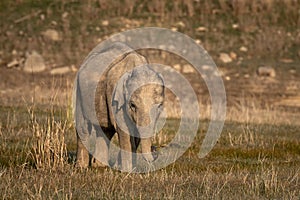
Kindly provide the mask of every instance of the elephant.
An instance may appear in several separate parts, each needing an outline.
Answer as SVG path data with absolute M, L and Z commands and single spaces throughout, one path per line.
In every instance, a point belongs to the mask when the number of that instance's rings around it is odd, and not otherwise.
M 74 110 L 77 138 L 77 156 L 76 165 L 80 167 L 87 167 L 90 165 L 97 167 L 109 166 L 109 149 L 112 144 L 111 139 L 117 133 L 120 150 L 116 165 L 121 166 L 121 169 L 127 171 L 132 170 L 134 164 L 138 146 L 141 146 L 142 157 L 146 163 L 150 163 L 154 161 L 155 157 L 151 150 L 152 145 L 151 138 L 155 132 L 157 122 L 163 109 L 165 88 L 162 75 L 153 70 L 145 57 L 133 50 L 125 44 L 117 42 L 112 44 L 109 48 L 99 50 L 95 53 L 91 53 L 78 72 L 76 77 L 74 90 L 75 96 Z M 95 70 L 102 60 L 105 64 L 108 59 L 116 54 L 121 54 L 106 67 L 104 71 L 100 73 L 89 73 L 88 70 L 89 65 L 94 65 Z M 91 131 L 96 133 L 95 149 L 90 160 L 90 153 L 87 148 Z M 97 121 L 90 120 L 88 115 L 92 115 L 94 107 Z M 96 84 L 96 88 L 93 92 L 89 87 Z M 92 104 L 92 98 L 94 105 L 85 105 Z

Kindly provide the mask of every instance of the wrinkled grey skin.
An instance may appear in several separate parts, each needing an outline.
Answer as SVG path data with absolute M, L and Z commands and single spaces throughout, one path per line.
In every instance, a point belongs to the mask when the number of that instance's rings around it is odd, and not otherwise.
M 156 123 L 161 112 L 164 99 L 164 89 L 162 77 L 147 65 L 147 61 L 143 56 L 133 51 L 123 55 L 116 60 L 104 71 L 103 76 L 99 77 L 94 102 L 97 118 L 102 131 L 97 127 L 97 123 L 86 120 L 88 118 L 85 111 L 91 108 L 84 105 L 84 101 L 87 97 L 92 96 L 89 92 L 81 93 L 86 85 L 91 84 L 84 80 L 88 79 L 92 81 L 93 77 L 88 77 L 88 73 L 84 73 L 84 69 L 78 72 L 75 89 L 77 90 L 75 116 L 77 135 L 77 166 L 86 168 L 89 164 L 89 153 L 86 147 L 88 144 L 88 136 L 92 131 L 96 131 L 96 142 L 95 151 L 91 162 L 92 166 L 101 166 L 109 165 L 108 160 L 108 156 L 110 141 L 115 133 L 117 133 L 121 150 L 119 157 L 118 165 L 121 165 L 123 170 L 131 170 L 134 158 L 131 152 L 135 153 L 140 144 L 143 157 L 146 161 L 150 162 L 154 160 L 153 154 L 151 152 L 151 138 L 154 134 Z M 110 48 L 103 52 L 103 55 L 107 54 L 108 56 L 119 48 L 129 48 L 122 44 L 115 44 Z M 78 115 L 82 114 L 83 117 L 78 117 Z

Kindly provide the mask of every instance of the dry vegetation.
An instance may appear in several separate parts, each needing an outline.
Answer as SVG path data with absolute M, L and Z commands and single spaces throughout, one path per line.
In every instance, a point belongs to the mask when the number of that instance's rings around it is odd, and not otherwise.
M 1 181 L 0 188 L 3 199 L 27 198 L 34 199 L 67 199 L 78 198 L 131 199 L 166 198 L 177 199 L 194 198 L 205 199 L 209 198 L 218 199 L 223 198 L 238 199 L 242 198 L 249 199 L 257 198 L 266 199 L 295 199 L 299 198 L 300 174 L 299 168 L 300 162 L 299 125 L 287 123 L 278 124 L 274 122 L 264 123 L 265 118 L 255 114 L 255 122 L 250 118 L 241 123 L 227 120 L 220 140 L 211 153 L 205 159 L 199 159 L 197 155 L 199 150 L 201 139 L 206 130 L 208 124 L 207 120 L 202 120 L 198 136 L 193 144 L 185 154 L 177 161 L 166 168 L 147 174 L 134 174 L 120 173 L 109 168 L 103 169 L 89 169 L 81 170 L 74 167 L 75 136 L 72 122 L 66 115 L 66 109 L 49 109 L 41 110 L 37 108 L 12 108 L 2 107 L 0 132 L 1 140 L 0 148 L 1 154 L 0 161 L 1 165 L 0 170 Z M 155 145 L 165 145 L 173 136 L 177 121 L 169 119 L 166 125 L 163 138 Z M 254 115 L 245 108 L 245 112 L 240 112 L 241 116 Z
M 227 0 L 171 1 L 117 0 L 112 4 L 109 0 L 87 1 L 31 1 L 27 0 L 9 1 L 5 0 L 0 2 L 0 75 L 1 79 L 0 88 L 0 193 L 2 199 L 300 199 L 300 134 L 299 107 L 289 104 L 279 104 L 283 97 L 297 96 L 299 75 L 300 13 L 300 2 L 290 0 L 243 1 Z M 193 144 L 179 160 L 165 168 L 149 174 L 127 174 L 109 169 L 78 169 L 74 167 L 76 140 L 70 106 L 70 97 L 74 74 L 51 78 L 48 74 L 26 75 L 18 69 L 6 69 L 6 64 L 15 57 L 21 59 L 28 50 L 38 50 L 52 67 L 73 64 L 78 66 L 97 42 L 116 32 L 131 28 L 144 26 L 158 26 L 176 29 L 199 40 L 217 62 L 220 51 L 235 51 L 243 60 L 238 60 L 228 64 L 221 64 L 221 70 L 227 70 L 226 75 L 237 79 L 225 82 L 228 98 L 227 119 L 219 142 L 206 158 L 200 160 L 197 156 L 202 139 L 207 129 L 210 110 L 206 103 L 207 91 L 201 91 L 202 104 L 200 106 L 203 112 L 197 138 Z M 274 65 L 278 74 L 275 79 L 252 77 L 256 66 L 261 62 Z M 177 119 L 169 119 L 161 136 L 154 140 L 158 146 L 162 146 L 172 138 L 178 123 Z M 40 34 L 50 28 L 59 31 L 63 41 L 51 41 Z M 292 64 L 280 63 L 280 59 L 292 59 Z M 248 48 L 248 52 L 238 52 L 241 45 Z M 198 27 L 205 27 L 205 31 L 199 31 Z M 287 70 L 295 70 L 291 76 Z M 193 81 L 193 75 L 186 76 Z M 250 79 L 243 78 L 250 74 Z

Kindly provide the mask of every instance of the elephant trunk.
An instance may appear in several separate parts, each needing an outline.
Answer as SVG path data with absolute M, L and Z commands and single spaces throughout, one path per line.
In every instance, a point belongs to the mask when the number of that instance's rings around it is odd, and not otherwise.
M 158 116 L 157 107 L 153 107 L 149 113 L 149 115 L 142 114 L 142 113 L 138 116 L 137 121 L 137 130 L 139 134 L 140 139 L 141 139 L 140 143 L 141 145 L 141 149 L 143 157 L 147 162 L 151 162 L 155 160 L 155 159 L 153 156 L 151 149 L 152 144 L 151 139 L 155 134 L 156 123 L 159 115 Z
M 141 141 L 141 145 L 142 155 L 144 159 L 148 162 L 150 162 L 154 161 L 154 158 L 151 151 L 151 138 L 142 138 Z
M 150 162 L 154 161 L 154 158 L 152 154 L 151 148 L 152 144 L 151 137 L 153 136 L 154 132 L 155 129 L 153 127 L 149 126 L 145 127 L 138 127 L 138 130 L 140 137 L 141 140 L 140 141 L 141 149 L 143 158 L 148 162 Z

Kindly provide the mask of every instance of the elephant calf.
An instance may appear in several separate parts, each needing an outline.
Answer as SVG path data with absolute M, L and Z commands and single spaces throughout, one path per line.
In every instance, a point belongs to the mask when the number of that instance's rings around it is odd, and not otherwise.
M 81 167 L 87 167 L 89 164 L 89 137 L 92 133 L 96 133 L 96 138 L 94 151 L 90 152 L 93 156 L 90 164 L 97 166 L 109 165 L 108 160 L 109 147 L 112 146 L 111 140 L 115 133 L 117 133 L 119 142 L 120 150 L 118 161 L 121 170 L 128 171 L 132 169 L 136 154 L 137 146 L 141 145 L 142 158 L 149 163 L 155 160 L 151 151 L 151 138 L 154 133 L 157 120 L 159 118 L 164 100 L 164 83 L 161 75 L 154 71 L 149 65 L 146 58 L 134 51 L 124 44 L 120 43 L 114 43 L 108 48 L 94 50 L 86 60 L 78 72 L 75 83 L 74 92 L 75 121 L 77 134 L 77 165 Z M 116 54 L 120 55 L 115 59 L 111 60 Z M 108 65 L 103 68 L 103 64 Z

